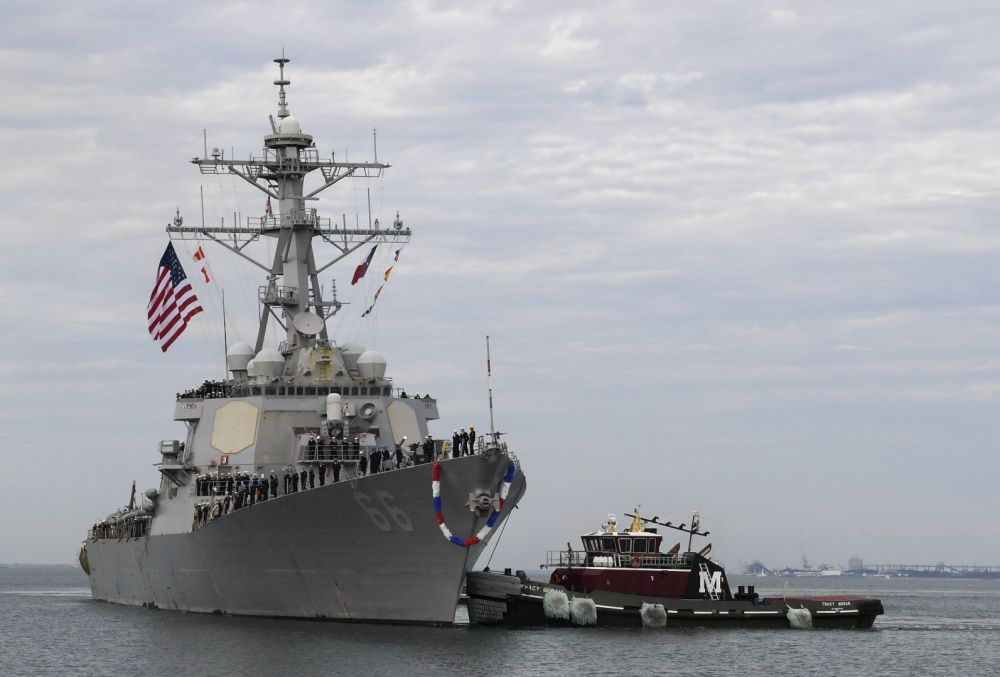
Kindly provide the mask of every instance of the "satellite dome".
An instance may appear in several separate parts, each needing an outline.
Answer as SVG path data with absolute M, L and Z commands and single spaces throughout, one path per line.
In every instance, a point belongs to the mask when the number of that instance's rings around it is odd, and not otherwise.
M 357 367 L 363 379 L 370 380 L 384 377 L 387 365 L 385 357 L 381 354 L 373 350 L 369 350 L 362 353 L 357 359 Z
M 365 352 L 366 348 L 361 344 L 353 342 L 347 342 L 340 346 L 345 365 L 349 371 L 353 371 L 358 368 L 357 361 L 359 356 Z
M 261 375 L 256 368 L 255 362 L 251 359 L 247 365 L 246 371 L 248 376 L 253 377 Z
M 247 365 L 252 359 L 254 355 L 253 349 L 247 343 L 237 343 L 230 347 L 226 354 L 227 367 L 232 371 L 247 371 Z
M 282 120 L 279 126 L 279 132 L 285 134 L 302 134 L 302 131 L 298 121 L 295 117 L 289 116 Z
M 359 355 L 365 352 L 366 348 L 362 345 L 358 343 L 354 342 L 345 342 L 341 347 L 341 351 L 346 354 L 355 354 Z
M 283 356 L 278 351 L 271 349 L 262 349 L 256 356 L 253 361 L 255 366 L 255 370 L 262 376 L 273 377 L 279 376 L 284 368 L 285 360 Z

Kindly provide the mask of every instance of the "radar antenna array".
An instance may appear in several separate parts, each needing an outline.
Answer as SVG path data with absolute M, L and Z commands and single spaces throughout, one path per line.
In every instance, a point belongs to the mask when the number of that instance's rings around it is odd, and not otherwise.
M 285 65 L 291 61 L 283 55 L 273 60 L 279 67 L 279 78 L 273 82 L 278 88 L 278 126 L 271 122 L 272 133 L 265 136 L 263 155 L 241 160 L 213 151 L 210 157 L 195 157 L 191 161 L 205 175 L 236 175 L 278 203 L 276 213 L 258 217 L 247 217 L 244 223 L 186 226 L 178 219 L 166 229 L 171 238 L 213 241 L 268 273 L 268 285 L 262 288 L 260 300 L 263 305 L 255 351 L 261 351 L 267 326 L 273 317 L 287 333 L 286 348 L 294 347 L 310 337 L 316 321 L 308 319 L 296 324 L 298 315 L 311 311 L 323 321 L 338 311 L 342 304 L 335 300 L 324 301 L 318 275 L 371 241 L 402 245 L 410 240 L 411 230 L 403 227 L 398 215 L 391 229 L 382 229 L 378 223 L 348 228 L 345 217 L 340 224 L 320 216 L 316 208 L 306 208 L 306 202 L 346 178 L 380 178 L 390 164 L 377 162 L 338 162 L 332 152 L 329 159 L 319 159 L 312 136 L 302 132 L 297 121 L 289 114 L 285 89 L 291 83 L 284 74 Z M 245 250 L 262 236 L 277 239 L 271 263 L 258 261 Z M 313 241 L 317 236 L 339 251 L 332 259 L 320 265 L 315 260 Z M 307 193 L 303 191 L 305 178 L 318 169 L 324 183 Z M 291 321 L 282 324 L 274 308 L 278 306 Z M 325 323 L 319 333 L 321 340 L 328 340 Z

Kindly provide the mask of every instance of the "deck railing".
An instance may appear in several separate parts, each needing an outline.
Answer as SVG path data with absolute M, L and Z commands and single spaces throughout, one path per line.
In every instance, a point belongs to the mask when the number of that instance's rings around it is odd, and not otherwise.
M 586 553 L 569 550 L 551 550 L 547 551 L 545 567 L 561 567 L 586 566 Z
M 608 551 L 589 552 L 572 550 L 551 550 L 547 552 L 545 567 L 594 566 L 612 566 L 626 568 L 663 568 L 690 567 L 693 557 L 692 553 L 686 553 L 675 555 L 666 555 L 659 553 L 619 553 Z

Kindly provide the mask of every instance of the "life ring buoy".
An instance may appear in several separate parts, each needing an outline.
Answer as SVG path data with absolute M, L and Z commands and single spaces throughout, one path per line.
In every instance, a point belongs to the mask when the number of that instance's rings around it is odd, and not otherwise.
M 503 509 L 517 469 L 516 464 L 512 461 L 501 484 L 499 495 L 499 507 L 492 512 L 485 524 L 476 535 L 464 539 L 453 535 L 447 526 L 442 511 L 442 506 L 440 494 L 440 460 L 434 462 L 432 470 L 432 492 L 433 504 L 438 525 L 445 538 L 452 543 L 461 547 L 470 547 L 477 544 L 488 535 L 499 517 Z
M 637 554 L 633 554 L 630 559 L 631 565 L 634 568 L 640 568 L 642 565 L 642 557 Z

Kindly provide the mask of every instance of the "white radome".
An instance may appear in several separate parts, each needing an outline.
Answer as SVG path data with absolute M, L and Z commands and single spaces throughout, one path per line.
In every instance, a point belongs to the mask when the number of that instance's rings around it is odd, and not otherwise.
M 252 347 L 245 343 L 236 343 L 229 348 L 226 354 L 227 367 L 232 371 L 247 371 L 248 363 L 254 358 L 254 351 Z
M 301 134 L 302 132 L 300 125 L 296 118 L 291 116 L 288 116 L 282 120 L 279 126 L 279 132 L 285 134 Z
M 369 350 L 362 353 L 357 359 L 357 367 L 363 379 L 370 380 L 384 377 L 386 372 L 387 363 L 385 358 L 380 352 Z
M 326 396 L 326 412 L 328 421 L 333 422 L 339 422 L 343 420 L 343 397 L 339 394 L 331 393 Z
M 262 349 L 256 356 L 253 361 L 257 372 L 262 376 L 275 377 L 280 375 L 283 369 L 285 361 L 284 357 L 278 351 L 271 349 Z
M 367 350 L 364 346 L 355 342 L 346 342 L 339 347 L 346 367 L 349 371 L 357 368 L 357 358 Z

